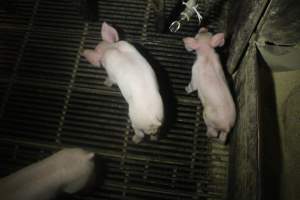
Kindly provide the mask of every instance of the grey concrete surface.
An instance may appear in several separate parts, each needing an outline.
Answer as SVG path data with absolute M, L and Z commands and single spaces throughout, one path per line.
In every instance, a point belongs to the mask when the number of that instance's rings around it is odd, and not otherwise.
M 292 70 L 294 71 L 278 72 L 273 72 L 274 85 L 276 100 L 277 113 L 280 133 L 282 152 L 282 168 L 280 188 L 281 188 L 281 200 L 299 200 L 300 198 L 300 130 L 300 70 Z

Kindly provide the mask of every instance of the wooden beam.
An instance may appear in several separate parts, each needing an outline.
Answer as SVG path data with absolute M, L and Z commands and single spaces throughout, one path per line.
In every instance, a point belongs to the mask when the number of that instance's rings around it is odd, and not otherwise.
M 231 8 L 232 12 L 231 16 L 228 16 L 228 30 L 233 30 L 233 32 L 228 35 L 232 35 L 229 50 L 229 56 L 227 61 L 228 71 L 232 74 L 236 69 L 247 48 L 250 39 L 252 34 L 257 26 L 260 20 L 263 15 L 270 0 L 242 0 L 240 1 L 231 1 Z
M 258 133 L 258 96 L 258 65 L 256 57 L 257 49 L 256 51 L 255 43 L 248 48 L 245 56 L 242 61 L 241 65 L 235 75 L 235 89 L 237 98 L 236 102 L 238 110 L 238 118 L 234 129 L 230 139 L 230 150 L 228 192 L 228 200 L 257 200 L 260 194 L 259 162 Z

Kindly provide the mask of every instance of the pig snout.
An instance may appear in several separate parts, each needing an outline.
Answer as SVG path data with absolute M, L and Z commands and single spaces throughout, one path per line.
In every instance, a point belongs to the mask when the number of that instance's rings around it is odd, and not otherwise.
M 61 151 L 60 159 L 64 159 L 64 163 L 65 162 L 60 170 L 61 175 L 63 182 L 64 188 L 63 186 L 63 191 L 67 193 L 74 193 L 81 190 L 82 189 L 86 186 L 93 177 L 95 164 L 94 163 L 94 153 L 90 152 L 77 148 L 72 148 L 74 149 L 65 149 Z
M 94 172 L 94 153 L 84 151 L 84 150 L 76 148 L 72 149 L 64 149 L 45 159 L 28 166 L 4 178 L 0 179 L 0 193 L 1 199 L 10 200 L 17 200 L 21 199 L 32 200 L 47 200 L 52 199 L 61 192 L 74 193 L 84 188 L 92 177 Z

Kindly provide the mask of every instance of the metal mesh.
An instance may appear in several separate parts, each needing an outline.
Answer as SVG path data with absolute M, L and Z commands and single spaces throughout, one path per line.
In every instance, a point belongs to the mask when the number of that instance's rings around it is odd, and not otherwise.
M 105 181 L 89 194 L 71 196 L 75 199 L 223 199 L 226 194 L 227 181 L 228 147 L 216 144 L 206 138 L 206 128 L 202 118 L 202 107 L 196 94 L 187 95 L 184 90 L 190 79 L 193 55 L 185 51 L 181 40 L 183 36 L 193 36 L 197 28 L 195 18 L 177 34 L 159 34 L 155 30 L 154 12 L 151 7 L 151 1 L 131 0 L 98 0 L 99 21 L 92 23 L 83 22 L 72 0 L 53 1 L 49 0 L 18 0 L 16 6 L 15 12 L 11 13 L 0 10 L 0 100 L 1 104 L 0 117 L 0 171 L 3 176 L 44 157 L 63 146 L 76 146 L 93 150 L 107 161 Z M 128 117 L 128 107 L 117 87 L 109 88 L 103 85 L 106 74 L 103 68 L 99 69 L 88 64 L 84 58 L 80 57 L 80 52 L 86 48 L 93 48 L 100 40 L 100 25 L 104 20 L 124 31 L 122 37 L 135 44 L 142 45 L 142 49 L 151 57 L 155 65 L 162 73 L 157 75 L 170 85 L 162 85 L 162 93 L 171 94 L 173 120 L 164 133 L 164 137 L 158 142 L 145 141 L 137 145 L 132 143 L 131 138 L 133 134 Z M 211 13 L 211 30 L 222 30 L 222 21 Z M 166 0 L 166 14 L 168 15 L 175 5 L 176 0 Z

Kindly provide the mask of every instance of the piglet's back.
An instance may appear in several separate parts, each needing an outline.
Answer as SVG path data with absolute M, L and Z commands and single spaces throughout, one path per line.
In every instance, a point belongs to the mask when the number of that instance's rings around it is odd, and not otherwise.
M 103 63 L 106 68 L 107 72 L 116 78 L 119 87 L 121 91 L 125 98 L 129 95 L 131 97 L 135 96 L 144 95 L 144 98 L 153 94 L 158 93 L 158 87 L 156 77 L 154 72 L 152 68 L 148 62 L 138 51 L 134 46 L 125 41 L 121 41 L 114 44 L 114 48 L 109 49 L 105 54 L 104 58 Z

